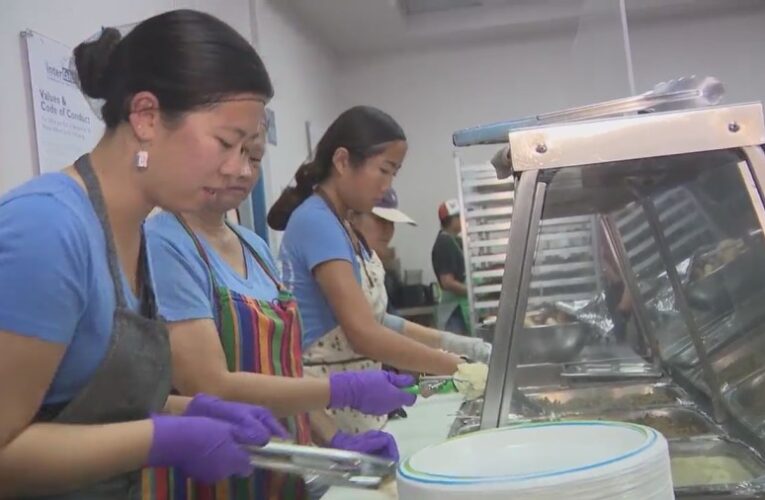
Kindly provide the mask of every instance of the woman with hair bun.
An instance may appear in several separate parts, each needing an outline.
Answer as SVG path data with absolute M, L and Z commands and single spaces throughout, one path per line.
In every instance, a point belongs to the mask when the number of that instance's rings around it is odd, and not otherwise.
M 224 401 L 200 394 L 192 399 L 170 396 L 170 349 L 166 327 L 158 317 L 142 228 L 144 219 L 155 205 L 174 212 L 194 211 L 209 201 L 248 160 L 247 146 L 257 135 L 272 88 L 265 66 L 250 44 L 226 24 L 208 14 L 179 9 L 144 20 L 123 38 L 116 29 L 105 29 L 97 40 L 80 44 L 73 52 L 82 91 L 91 98 L 104 100 L 101 112 L 107 130 L 95 148 L 58 173 L 41 175 L 0 197 L 0 452 L 0 497 L 26 497 L 107 499 L 140 498 L 142 466 L 174 467 L 205 483 L 253 471 L 243 445 L 264 445 L 272 435 L 286 436 L 285 431 L 266 408 Z

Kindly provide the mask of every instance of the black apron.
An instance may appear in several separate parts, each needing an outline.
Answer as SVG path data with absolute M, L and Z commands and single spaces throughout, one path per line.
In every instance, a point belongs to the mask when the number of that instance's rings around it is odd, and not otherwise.
M 139 314 L 128 308 L 122 284 L 121 274 L 112 234 L 100 185 L 87 155 L 75 161 L 75 169 L 84 181 L 90 200 L 102 226 L 106 243 L 109 270 L 114 286 L 116 302 L 110 344 L 101 363 L 89 381 L 72 400 L 64 404 L 43 406 L 35 420 L 66 424 L 99 424 L 123 422 L 144 419 L 163 408 L 171 389 L 171 359 L 168 335 L 164 322 L 159 319 L 152 287 L 143 235 L 139 257 L 138 274 L 141 305 Z M 140 469 L 85 486 L 78 490 L 60 494 L 42 497 L 56 500 L 93 499 L 140 499 L 141 481 Z

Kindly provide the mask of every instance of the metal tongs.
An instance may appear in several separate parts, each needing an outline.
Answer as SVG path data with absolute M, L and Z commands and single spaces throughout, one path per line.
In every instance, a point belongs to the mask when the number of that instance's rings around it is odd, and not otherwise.
M 356 452 L 299 445 L 283 442 L 273 441 L 262 447 L 248 446 L 252 465 L 258 468 L 304 476 L 306 483 L 315 483 L 328 486 L 343 486 L 370 489 L 378 488 L 383 481 L 395 474 L 396 466 L 395 462 Z
M 640 95 L 612 100 L 513 120 L 463 129 L 453 133 L 453 144 L 459 147 L 483 144 L 498 144 L 507 143 L 509 132 L 516 129 L 532 127 L 547 124 L 592 119 L 628 113 L 690 108 L 713 105 L 719 103 L 724 93 L 724 85 L 715 77 L 704 77 L 690 76 L 659 83 L 651 90 Z

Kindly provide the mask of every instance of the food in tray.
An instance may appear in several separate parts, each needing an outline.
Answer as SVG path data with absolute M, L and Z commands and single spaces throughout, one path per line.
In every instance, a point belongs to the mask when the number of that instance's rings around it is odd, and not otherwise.
M 553 307 L 544 307 L 544 308 L 534 311 L 527 312 L 524 322 L 524 326 L 527 328 L 546 326 L 553 326 L 572 323 L 576 320 L 570 315 Z
M 743 466 L 741 462 L 735 458 L 721 455 L 712 456 L 671 457 L 671 464 L 674 487 L 684 487 L 700 485 L 729 484 L 736 484 L 754 479 L 753 474 Z
M 724 239 L 715 248 L 699 256 L 694 263 L 691 273 L 691 280 L 699 280 L 711 274 L 717 270 L 733 261 L 739 256 L 745 252 L 747 247 L 741 239 Z
M 653 392 L 646 394 L 633 394 L 622 396 L 616 399 L 606 396 L 595 396 L 589 397 L 579 396 L 573 397 L 566 401 L 562 401 L 553 397 L 547 397 L 535 398 L 544 411 L 555 413 L 580 412 L 591 410 L 598 410 L 611 408 L 622 409 L 626 409 L 646 407 L 674 403 L 674 400 L 667 394 L 663 392 Z
M 726 383 L 732 383 L 737 382 L 749 375 L 759 371 L 765 368 L 765 356 L 755 351 L 752 355 L 732 363 L 728 366 L 720 371 L 719 376 L 720 381 Z
M 698 436 L 708 432 L 707 427 L 700 423 L 689 419 L 677 420 L 667 416 L 660 416 L 648 414 L 641 417 L 627 420 L 629 422 L 654 428 L 667 438 L 669 439 Z
M 686 438 L 708 434 L 708 428 L 702 424 L 688 419 L 683 419 L 679 421 L 667 416 L 660 416 L 648 414 L 634 418 L 623 418 L 618 415 L 605 415 L 601 414 L 596 416 L 590 415 L 583 415 L 570 418 L 565 418 L 565 420 L 610 420 L 627 422 L 650 427 L 657 430 L 667 439 Z

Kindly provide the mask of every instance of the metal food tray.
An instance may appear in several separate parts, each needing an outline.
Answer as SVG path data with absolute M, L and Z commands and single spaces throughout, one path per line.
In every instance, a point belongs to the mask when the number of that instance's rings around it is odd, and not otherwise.
M 711 368 L 717 375 L 722 385 L 723 392 L 727 392 L 744 380 L 765 367 L 765 335 L 756 335 L 753 339 L 750 334 L 723 349 L 710 358 Z M 694 378 L 702 378 L 701 368 L 692 374 Z
M 315 447 L 275 441 L 271 442 L 262 447 L 251 446 L 247 447 L 252 465 L 259 468 L 304 476 L 305 482 L 326 485 L 335 485 L 362 488 L 378 488 L 385 479 L 395 475 L 396 462 L 364 454 L 350 451 Z
M 608 380 L 633 379 L 658 379 L 662 377 L 663 373 L 651 364 L 640 361 L 611 360 L 607 361 L 572 363 L 564 365 L 561 376 L 568 379 L 577 380 L 599 380 L 603 381 Z
M 526 364 L 539 363 L 561 363 L 570 361 L 575 358 L 584 347 L 589 337 L 590 328 L 583 323 L 574 322 L 541 326 L 524 327 L 519 336 L 518 343 L 518 349 L 521 354 L 521 362 Z
M 760 264 L 757 257 L 752 251 L 748 250 L 738 256 L 732 261 L 717 267 L 714 271 L 699 279 L 691 281 L 685 286 L 689 304 L 693 307 L 702 310 L 722 312 L 733 308 L 735 298 L 730 296 L 732 292 L 736 296 L 749 296 L 760 289 L 762 283 L 758 280 L 759 276 L 751 270 L 757 269 Z
M 643 409 L 676 405 L 691 405 L 690 400 L 687 394 L 679 387 L 665 383 L 655 384 L 624 384 L 616 385 L 612 384 L 526 394 L 530 399 L 534 401 L 546 411 L 558 415 L 578 415 L 587 413 L 620 410 Z M 583 403 L 571 404 L 576 401 L 583 401 Z
M 707 354 L 711 355 L 726 347 L 746 330 L 742 327 L 736 316 L 729 316 L 706 327 L 701 331 L 706 348 Z M 692 368 L 698 365 L 699 359 L 694 345 L 689 337 L 682 348 L 668 361 L 672 364 L 684 368 Z
M 622 412 L 604 412 L 595 419 L 613 420 L 634 423 L 651 427 L 660 432 L 667 440 L 684 439 L 699 436 L 717 436 L 723 433 L 722 429 L 715 424 L 712 419 L 703 413 L 694 409 L 685 407 L 667 407 L 663 408 L 639 409 Z M 651 419 L 668 419 L 678 426 L 694 427 L 698 432 L 675 432 L 667 431 L 663 425 L 652 425 Z
M 607 411 L 594 414 L 586 414 L 548 417 L 540 418 L 526 418 L 515 415 L 511 416 L 511 425 L 529 422 L 540 422 L 562 420 L 607 420 L 634 423 L 651 427 L 662 433 L 669 440 L 684 439 L 701 436 L 720 436 L 724 432 L 710 418 L 703 413 L 687 407 L 662 407 L 664 408 L 640 409 L 625 411 Z M 451 428 L 450 437 L 474 432 L 480 429 L 480 423 L 477 418 L 458 417 Z M 660 419 L 665 418 L 674 421 L 679 426 L 695 427 L 698 432 L 668 432 L 665 426 L 650 422 L 649 418 Z
M 749 494 L 758 494 L 765 493 L 765 489 L 760 479 L 765 473 L 765 463 L 755 450 L 741 442 L 723 437 L 699 437 L 681 440 L 673 440 L 669 442 L 670 458 L 685 457 L 725 457 L 734 459 L 746 470 L 751 474 L 751 480 L 738 483 L 709 483 L 693 485 L 675 485 L 675 492 L 677 496 L 690 496 L 694 497 L 712 495 L 745 497 Z
M 751 430 L 760 436 L 765 438 L 765 368 L 753 374 L 749 377 L 745 379 L 724 395 L 731 409 L 731 413 L 734 415 Z

